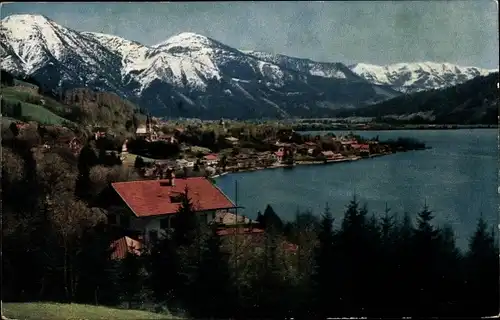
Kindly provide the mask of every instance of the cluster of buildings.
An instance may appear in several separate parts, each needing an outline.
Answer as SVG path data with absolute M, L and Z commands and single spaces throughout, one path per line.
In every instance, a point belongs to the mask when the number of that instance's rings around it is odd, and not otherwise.
M 162 141 L 173 144 L 178 142 L 175 134 L 168 134 L 164 133 L 159 130 L 153 125 L 153 121 L 151 116 L 147 114 L 146 123 L 138 126 L 136 130 L 136 137 L 140 138 L 144 138 L 146 141 L 151 142 L 158 141 Z M 179 128 L 176 130 L 180 132 L 183 130 Z

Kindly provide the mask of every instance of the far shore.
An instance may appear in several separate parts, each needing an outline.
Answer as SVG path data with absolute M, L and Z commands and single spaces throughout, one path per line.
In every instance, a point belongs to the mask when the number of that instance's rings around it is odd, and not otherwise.
M 340 159 L 334 159 L 323 161 L 295 161 L 293 165 L 280 164 L 276 164 L 266 167 L 239 168 L 241 169 L 233 168 L 225 171 L 225 172 L 211 176 L 209 178 L 217 178 L 228 174 L 235 173 L 250 172 L 264 170 L 268 169 L 287 168 L 292 168 L 296 166 L 315 165 L 326 165 L 330 164 L 347 162 L 356 161 L 364 159 L 369 159 L 377 157 L 385 156 L 394 154 L 400 152 L 391 152 L 387 153 L 373 154 L 366 157 L 357 156 L 353 156 Z
M 397 126 L 386 126 L 380 127 L 376 126 L 339 126 L 319 125 L 316 128 L 314 124 L 310 125 L 312 126 L 304 125 L 302 126 L 297 124 L 293 126 L 294 130 L 298 132 L 317 131 L 390 131 L 413 130 L 460 130 L 483 129 L 497 129 L 500 127 L 497 125 L 419 125 Z

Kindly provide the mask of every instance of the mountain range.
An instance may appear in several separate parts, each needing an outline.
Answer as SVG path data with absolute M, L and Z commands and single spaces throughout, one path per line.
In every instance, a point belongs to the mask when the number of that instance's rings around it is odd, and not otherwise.
M 245 119 L 252 118 L 321 117 L 331 116 L 339 109 L 360 108 L 393 98 L 402 94 L 452 86 L 494 71 L 473 67 L 464 67 L 446 63 L 425 62 L 419 63 L 401 63 L 385 66 L 378 66 L 361 63 L 349 66 L 339 62 L 321 62 L 256 51 L 238 50 L 208 37 L 193 33 L 181 33 L 153 46 L 148 46 L 111 35 L 92 32 L 80 32 L 62 26 L 44 16 L 23 14 L 9 16 L 3 19 L 0 28 L 0 52 L 1 68 L 17 76 L 34 78 L 48 90 L 62 90 L 80 88 L 113 92 L 149 110 L 153 115 L 163 117 L 196 117 L 204 119 L 233 118 Z

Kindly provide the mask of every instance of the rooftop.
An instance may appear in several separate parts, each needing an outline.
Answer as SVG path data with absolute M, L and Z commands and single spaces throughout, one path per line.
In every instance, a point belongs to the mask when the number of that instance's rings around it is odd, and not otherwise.
M 215 210 L 233 208 L 235 207 L 234 203 L 217 187 L 204 177 L 191 177 L 193 178 L 175 179 L 175 186 L 167 185 L 169 180 L 147 180 L 111 183 L 114 189 L 137 217 L 142 217 L 175 214 L 179 207 L 179 202 L 172 202 L 171 195 L 175 193 L 183 193 L 187 186 L 188 191 L 188 195 L 193 205 L 197 211 Z
M 111 256 L 112 259 L 116 260 L 120 260 L 125 258 L 127 254 L 132 254 L 139 255 L 141 254 L 142 244 L 141 242 L 125 236 L 113 242 L 111 246 L 114 250 Z

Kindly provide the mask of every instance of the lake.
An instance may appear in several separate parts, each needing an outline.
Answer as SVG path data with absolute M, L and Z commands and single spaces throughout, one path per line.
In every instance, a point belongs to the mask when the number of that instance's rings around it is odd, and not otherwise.
M 235 200 L 235 181 L 238 181 L 238 204 L 246 208 L 239 211 L 252 218 L 256 217 L 258 211 L 264 211 L 267 204 L 271 205 L 277 214 L 285 220 L 293 219 L 297 210 L 311 210 L 318 215 L 322 213 L 327 202 L 338 225 L 349 201 L 355 194 L 361 203 L 366 203 L 370 212 L 382 214 L 387 204 L 393 213 L 409 212 L 414 216 L 426 203 L 434 213 L 436 224 L 449 223 L 454 227 L 459 247 L 465 248 L 469 237 L 473 231 L 480 213 L 493 226 L 498 226 L 499 200 L 498 180 L 499 172 L 497 129 L 472 129 L 468 130 L 437 130 L 359 131 L 354 133 L 369 138 L 377 136 L 382 140 L 404 136 L 420 139 L 433 149 L 404 152 L 386 156 L 350 162 L 320 165 L 297 166 L 292 169 L 271 169 L 253 172 L 246 172 L 230 174 L 217 178 L 216 183 L 231 199 Z M 309 132 L 315 134 L 325 134 L 328 132 Z M 347 132 L 332 131 L 337 135 Z

